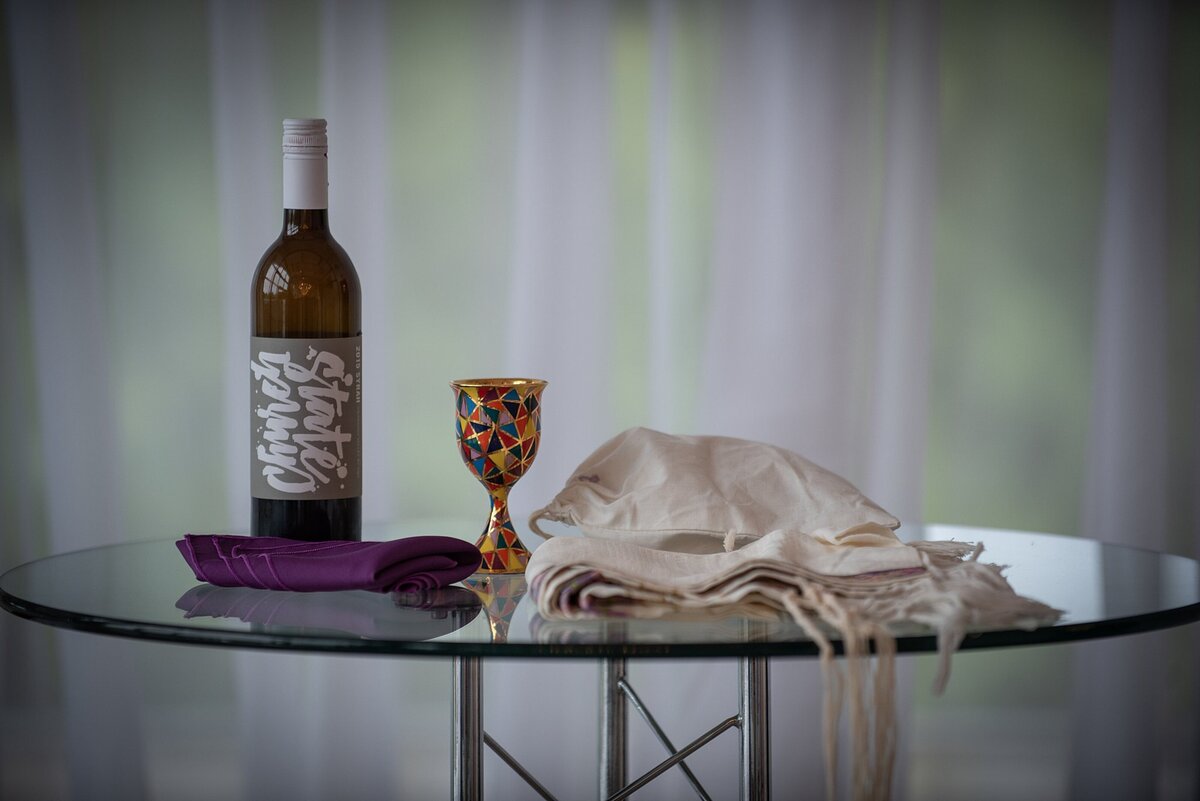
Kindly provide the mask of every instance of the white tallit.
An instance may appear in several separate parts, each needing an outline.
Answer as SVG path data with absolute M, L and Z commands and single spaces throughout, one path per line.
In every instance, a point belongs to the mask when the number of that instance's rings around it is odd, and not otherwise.
M 940 661 L 935 690 L 940 692 L 948 677 L 950 656 L 968 629 L 1030 628 L 1056 621 L 1059 611 L 1015 594 L 997 567 L 976 561 L 983 546 L 957 542 L 902 542 L 894 533 L 901 523 L 838 476 L 786 450 L 769 445 L 724 437 L 677 437 L 638 427 L 619 434 L 585 460 L 550 504 L 531 515 L 530 528 L 547 537 L 538 521 L 551 520 L 578 527 L 586 537 L 553 537 L 534 551 L 526 571 L 539 615 L 550 620 L 591 616 L 656 617 L 678 614 L 760 614 L 772 609 L 793 619 L 818 645 L 827 679 L 825 706 L 825 752 L 830 797 L 834 796 L 835 734 L 843 693 L 848 697 L 854 756 L 854 798 L 886 798 L 890 790 L 894 745 L 894 631 L 900 626 L 926 625 L 938 634 Z M 834 660 L 831 639 L 840 639 L 847 658 L 845 678 Z M 866 660 L 872 643 L 878 658 L 870 702 Z

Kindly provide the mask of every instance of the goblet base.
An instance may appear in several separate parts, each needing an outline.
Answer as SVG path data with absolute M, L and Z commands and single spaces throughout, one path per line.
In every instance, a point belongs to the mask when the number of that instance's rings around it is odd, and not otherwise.
M 502 509 L 503 520 L 494 522 L 475 543 L 482 556 L 481 566 L 477 574 L 517 574 L 524 573 L 531 553 L 520 540 L 507 513 L 507 509 Z

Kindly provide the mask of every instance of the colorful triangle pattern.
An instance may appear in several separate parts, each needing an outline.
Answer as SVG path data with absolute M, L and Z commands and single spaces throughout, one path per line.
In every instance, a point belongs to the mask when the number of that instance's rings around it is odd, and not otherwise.
M 458 387 L 456 433 L 462 458 L 474 475 L 490 490 L 511 487 L 525 472 L 535 459 L 541 430 L 539 400 L 536 393 L 540 388 L 522 392 L 522 388 Z
M 482 554 L 482 563 L 481 570 L 488 572 L 511 573 L 523 573 L 528 562 L 530 553 L 520 541 L 506 508 L 501 512 L 503 519 L 497 520 L 498 515 L 494 512 L 488 528 L 476 544 Z
M 456 433 L 461 457 L 474 476 L 484 485 L 492 496 L 493 507 L 488 527 L 476 543 L 482 554 L 481 573 L 523 573 L 530 555 L 515 531 L 507 510 L 507 492 L 527 471 L 536 457 L 541 430 L 540 419 L 540 393 L 545 383 L 530 382 L 514 386 L 498 383 L 494 385 L 454 385 L 456 393 Z

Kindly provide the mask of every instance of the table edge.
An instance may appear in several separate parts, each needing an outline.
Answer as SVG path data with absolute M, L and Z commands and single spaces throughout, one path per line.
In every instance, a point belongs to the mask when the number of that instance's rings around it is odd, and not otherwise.
M 816 643 L 807 640 L 738 643 L 734 654 L 729 643 L 658 643 L 654 644 L 602 643 L 501 643 L 375 640 L 307 635 L 276 635 L 189 628 L 73 613 L 69 614 L 15 597 L 0 588 L 0 607 L 18 617 L 57 628 L 131 639 L 185 645 L 306 653 L 369 656 L 377 655 L 446 658 L 457 656 L 510 659 L 533 658 L 597 659 L 602 658 L 648 659 L 771 657 L 796 658 L 820 656 Z M 1012 629 L 967 633 L 956 649 L 960 651 L 1067 643 L 1164 630 L 1200 621 L 1200 602 L 1134 617 L 1047 626 L 1028 630 Z M 929 654 L 938 652 L 937 633 L 896 637 L 897 653 Z M 841 639 L 830 639 L 835 655 L 843 654 Z

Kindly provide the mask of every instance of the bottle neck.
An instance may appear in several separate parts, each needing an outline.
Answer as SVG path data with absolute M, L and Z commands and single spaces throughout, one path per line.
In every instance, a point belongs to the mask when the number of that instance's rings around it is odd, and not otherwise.
M 326 209 L 307 209 L 285 208 L 284 212 L 283 231 L 283 236 L 289 236 L 328 231 L 328 213 Z

